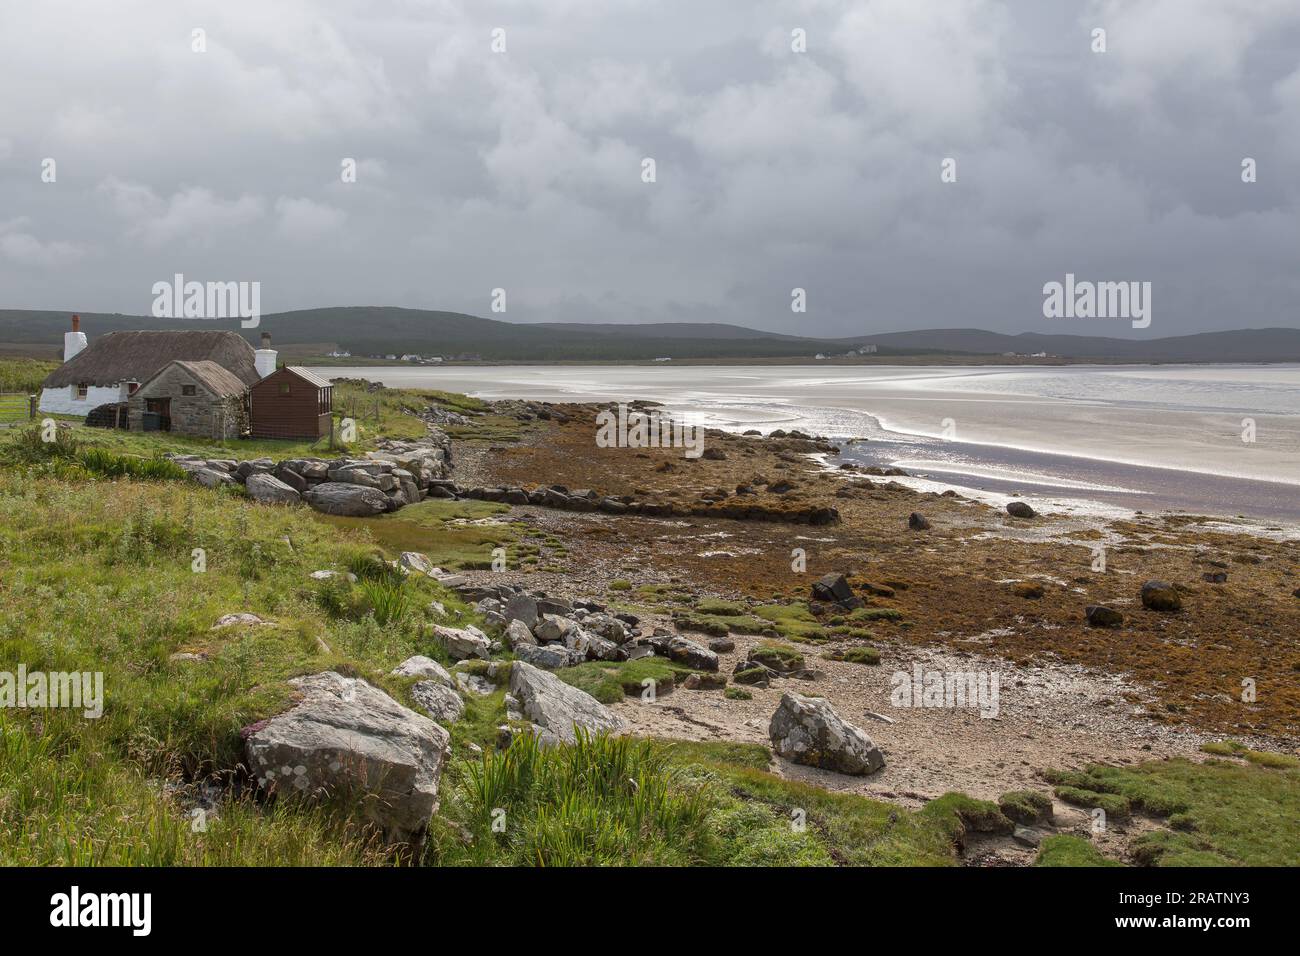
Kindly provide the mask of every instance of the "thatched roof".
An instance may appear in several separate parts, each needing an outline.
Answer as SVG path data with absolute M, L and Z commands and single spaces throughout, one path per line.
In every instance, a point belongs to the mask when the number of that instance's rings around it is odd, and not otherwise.
M 253 347 L 234 331 L 185 330 L 181 331 L 127 331 L 108 333 L 93 340 L 86 349 L 51 373 L 43 383 L 44 387 L 53 388 L 75 385 L 112 386 L 126 381 L 145 382 L 173 361 L 212 362 L 229 372 L 246 387 L 259 381 Z
M 215 398 L 224 398 L 241 397 L 247 390 L 247 386 L 230 371 L 210 360 L 196 362 L 178 361 L 170 363 L 158 372 L 155 378 L 174 365 L 184 370 Z M 141 391 L 150 383 L 146 382 L 141 385 Z

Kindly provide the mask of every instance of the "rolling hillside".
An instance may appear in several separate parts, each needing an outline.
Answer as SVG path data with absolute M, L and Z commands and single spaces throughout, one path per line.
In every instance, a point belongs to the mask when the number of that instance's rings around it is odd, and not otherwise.
M 879 357 L 924 355 L 991 356 L 1044 352 L 1064 359 L 1141 362 L 1300 362 L 1300 328 L 1252 329 L 1144 339 L 1034 333 L 1011 335 L 972 329 L 934 329 L 876 334 L 837 339 L 807 338 L 715 323 L 659 323 L 636 325 L 559 323 L 543 324 L 512 323 L 452 312 L 379 307 L 346 307 L 304 310 L 266 315 L 257 329 L 241 330 L 233 319 L 211 324 L 198 320 L 162 320 L 146 317 L 81 311 L 83 327 L 91 337 L 118 330 L 151 329 L 234 328 L 255 344 L 263 331 L 270 331 L 277 347 L 309 346 L 295 351 L 305 354 L 333 343 L 357 356 L 407 353 L 480 356 L 484 361 L 644 361 L 667 355 L 675 359 L 811 358 L 820 353 L 836 356 L 859 344 L 876 344 Z M 70 312 L 0 310 L 0 344 L 39 354 L 43 345 L 57 358 Z

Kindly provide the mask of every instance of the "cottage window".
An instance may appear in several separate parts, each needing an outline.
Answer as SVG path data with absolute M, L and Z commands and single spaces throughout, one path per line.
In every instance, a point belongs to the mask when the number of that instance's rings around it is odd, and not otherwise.
M 290 395 L 290 384 L 286 382 L 282 382 L 279 386 L 279 394 L 282 396 L 286 396 Z
M 196 386 L 192 385 L 182 385 L 182 396 L 196 396 Z
M 76 396 L 77 400 L 85 400 L 88 396 L 88 384 L 82 384 L 76 385 Z

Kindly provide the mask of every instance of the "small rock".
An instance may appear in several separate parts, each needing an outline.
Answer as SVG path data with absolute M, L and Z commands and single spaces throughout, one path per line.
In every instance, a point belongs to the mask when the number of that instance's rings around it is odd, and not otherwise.
M 412 700 L 434 720 L 440 724 L 454 723 L 464 715 L 465 705 L 459 694 L 452 688 L 436 680 L 427 680 L 415 684 L 411 689 Z
M 265 621 L 256 615 L 251 613 L 242 612 L 225 615 L 219 619 L 212 627 L 213 630 L 231 625 L 260 626 L 269 626 L 269 622 Z
M 537 642 L 535 637 L 523 621 L 517 618 L 509 621 L 505 633 L 506 640 L 512 649 L 522 645 L 535 645 Z
M 390 672 L 395 676 L 419 677 L 435 681 L 449 687 L 453 684 L 451 674 L 436 661 L 428 657 L 419 655 L 409 657 Z
M 398 566 L 415 573 L 427 575 L 432 575 L 437 570 L 428 557 L 422 553 L 405 551 L 400 554 L 398 561 Z
M 696 673 L 691 673 L 685 680 L 682 685 L 685 689 L 700 690 L 713 690 L 725 688 L 727 684 L 727 678 L 722 674 Z
M 1035 510 L 1026 503 L 1022 501 L 1014 501 L 1007 504 L 1006 509 L 1007 513 L 1014 517 L 1029 519 L 1037 516 Z
M 695 669 L 713 672 L 718 671 L 719 663 L 717 654 L 710 650 L 692 641 L 679 637 L 674 637 L 668 643 L 668 655 L 670 659 Z
M 1042 841 L 1043 835 L 1041 831 L 1023 826 L 1017 825 L 1014 829 L 1012 835 L 1013 839 L 1019 844 L 1027 847 L 1034 848 L 1038 847 Z
M 1085 608 L 1086 621 L 1089 625 L 1095 627 L 1120 627 L 1123 622 L 1123 615 L 1119 611 L 1104 605 L 1090 605 Z
M 1163 581 L 1153 579 L 1144 583 L 1141 589 L 1141 600 L 1144 606 L 1152 610 L 1163 612 L 1178 612 L 1182 609 L 1181 597 L 1173 585 Z
M 433 636 L 447 651 L 453 659 L 460 660 L 472 657 L 487 659 L 490 655 L 490 642 L 486 635 L 473 626 L 465 628 L 455 628 L 439 625 L 433 625 Z
M 812 596 L 814 600 L 830 602 L 846 601 L 854 597 L 852 591 L 847 582 L 845 575 L 836 573 L 828 573 L 812 585 Z
M 928 519 L 918 512 L 913 512 L 909 515 L 908 522 L 909 529 L 914 531 L 929 530 L 932 526 Z

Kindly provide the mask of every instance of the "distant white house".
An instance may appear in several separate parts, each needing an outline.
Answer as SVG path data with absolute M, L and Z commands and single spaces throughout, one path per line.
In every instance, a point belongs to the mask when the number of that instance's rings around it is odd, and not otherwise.
M 653 360 L 656 362 L 668 362 L 672 361 L 671 357 L 658 357 Z
M 401 361 L 414 362 L 420 362 L 422 357 L 417 354 L 403 354 L 400 358 Z
M 345 357 L 351 357 L 351 353 L 346 350 L 339 350 L 337 349 L 326 354 L 329 357 L 334 357 L 338 358 Z

